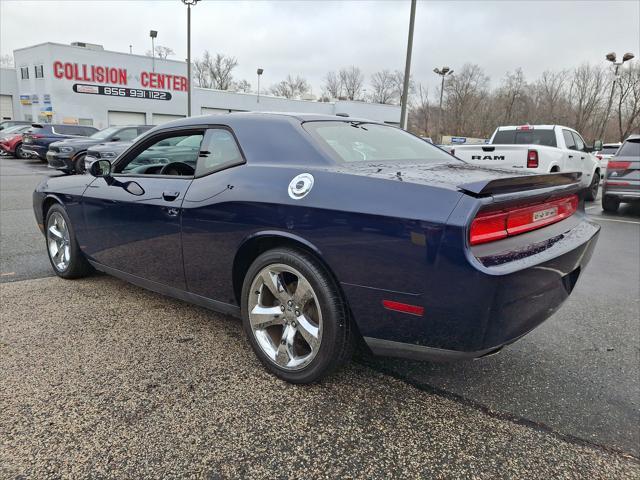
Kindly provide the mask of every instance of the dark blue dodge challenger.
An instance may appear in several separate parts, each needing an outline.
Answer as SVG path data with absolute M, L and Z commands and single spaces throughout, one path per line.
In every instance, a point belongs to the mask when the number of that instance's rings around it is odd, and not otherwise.
M 308 115 L 244 113 L 183 119 L 154 128 L 110 164 L 104 159 L 93 164 L 89 174 L 45 179 L 34 192 L 34 208 L 54 271 L 63 278 L 79 278 L 97 269 L 158 292 L 242 318 L 249 341 L 262 363 L 279 377 L 295 383 L 313 382 L 348 360 L 355 344 L 363 341 L 374 354 L 433 360 L 478 358 L 495 352 L 526 334 L 554 313 L 570 294 L 593 252 L 600 227 L 586 221 L 578 173 L 535 175 L 472 167 L 430 144 L 395 127 L 353 118 Z

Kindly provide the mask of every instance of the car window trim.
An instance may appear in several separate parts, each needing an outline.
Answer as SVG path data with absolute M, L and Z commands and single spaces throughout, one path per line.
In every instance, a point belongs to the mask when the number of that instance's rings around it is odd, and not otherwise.
M 239 161 L 232 161 L 226 162 L 222 164 L 217 168 L 206 173 L 199 175 L 195 175 L 194 179 L 195 178 L 202 178 L 221 171 L 237 166 L 247 164 L 246 159 L 244 153 L 241 148 L 240 144 L 233 130 L 229 126 L 224 125 L 212 126 L 206 128 L 205 136 L 203 139 L 203 143 L 211 130 L 224 130 L 228 131 L 231 135 L 240 154 L 241 160 Z M 201 157 L 199 156 L 196 165 L 196 173 L 198 168 L 197 168 Z

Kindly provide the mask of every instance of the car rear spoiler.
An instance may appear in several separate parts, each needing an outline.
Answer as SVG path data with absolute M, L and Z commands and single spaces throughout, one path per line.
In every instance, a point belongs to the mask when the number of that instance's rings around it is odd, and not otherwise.
M 578 172 L 569 172 L 565 173 L 556 173 L 536 175 L 527 175 L 461 184 L 457 188 L 468 194 L 475 197 L 515 194 L 519 194 L 530 191 L 537 191 L 530 193 L 537 194 L 539 190 L 578 190 L 580 187 L 580 181 L 582 174 Z

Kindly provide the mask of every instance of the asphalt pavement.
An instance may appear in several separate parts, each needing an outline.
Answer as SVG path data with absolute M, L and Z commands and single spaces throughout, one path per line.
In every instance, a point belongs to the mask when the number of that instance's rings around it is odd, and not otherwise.
M 271 471 L 280 452 L 289 452 L 288 461 L 317 468 L 324 455 L 337 459 L 333 472 L 346 474 L 349 468 L 397 476 L 428 475 L 487 478 L 505 469 L 505 476 L 583 476 L 609 478 L 639 475 L 640 440 L 640 207 L 623 206 L 617 215 L 603 215 L 598 202 L 587 205 L 587 213 L 603 227 L 594 256 L 567 303 L 546 323 L 496 356 L 476 361 L 442 364 L 363 357 L 327 384 L 298 390 L 265 375 L 242 340 L 240 327 L 227 318 L 148 293 L 102 275 L 70 284 L 56 279 L 31 280 L 53 276 L 31 208 L 31 192 L 44 175 L 58 175 L 40 162 L 0 158 L 0 282 L 2 286 L 2 320 L 0 328 L 0 370 L 9 374 L 0 377 L 0 430 L 9 427 L 9 442 L 0 443 L 0 465 L 9 465 L 11 474 L 29 463 L 22 456 L 27 455 L 73 477 L 81 471 L 54 458 L 72 449 L 98 469 L 116 462 L 121 472 L 132 472 L 131 465 L 164 465 L 159 440 L 155 438 L 147 456 L 139 450 L 146 424 L 152 435 L 179 430 L 177 438 L 165 438 L 167 447 L 183 446 L 188 454 L 175 465 L 190 465 L 213 478 L 240 476 L 249 459 L 261 459 L 261 475 Z M 256 392 L 267 392 L 271 400 L 283 402 L 281 411 L 269 404 L 267 417 L 273 421 L 272 431 L 261 421 L 259 404 L 242 404 Z M 201 349 L 170 365 L 162 358 L 147 366 L 147 356 L 159 356 L 193 340 Z M 237 450 L 232 453 L 232 425 L 211 426 L 202 410 L 229 416 L 240 422 Z M 109 439 L 90 439 L 88 430 L 98 428 L 97 436 L 113 434 L 140 457 L 126 460 L 121 447 L 108 447 Z M 194 387 L 201 401 L 186 402 L 182 377 L 188 374 L 199 378 Z M 256 445 L 245 419 L 254 419 L 261 435 L 277 444 Z M 129 391 L 113 382 L 108 371 L 126 383 L 161 376 L 161 382 L 143 382 Z M 235 415 L 216 389 L 220 381 L 224 392 L 238 393 Z M 122 424 L 104 417 L 123 407 L 134 418 Z M 103 340 L 127 359 L 109 358 L 106 351 L 92 352 Z M 209 329 L 214 333 L 199 337 L 173 329 L 177 320 L 183 329 Z M 214 385 L 194 368 L 219 369 L 226 362 L 225 373 L 216 370 Z M 157 406 L 157 390 L 171 395 L 173 405 Z M 216 449 L 238 464 L 225 467 L 214 458 Z M 309 409 L 334 422 L 333 429 L 323 427 Z M 297 431 L 280 432 L 294 416 Z M 45 419 L 53 415 L 55 427 L 48 436 Z M 183 426 L 172 425 L 171 415 L 186 419 Z M 223 352 L 230 340 L 237 343 L 237 351 Z M 160 385 L 149 400 L 147 383 Z M 33 434 L 47 443 L 26 445 Z M 232 368 L 236 355 L 248 368 Z M 482 433 L 499 447 L 481 444 Z M 337 434 L 357 445 L 349 455 L 347 444 Z M 355 454 L 374 454 L 378 464 Z M 545 450 L 563 453 L 543 460 Z M 135 429 L 128 440 L 121 438 L 131 426 Z M 161 323 L 164 309 L 173 314 Z M 215 336 L 216 329 L 224 327 L 225 335 Z M 137 331 L 149 320 L 149 331 Z M 158 344 L 154 335 L 169 336 Z M 200 449 L 210 440 L 208 454 Z M 167 461 L 178 453 L 166 451 Z M 407 417 L 397 418 L 398 412 L 406 410 Z M 101 397 L 115 405 L 101 405 Z M 67 413 L 65 398 L 73 404 Z M 147 310 L 159 316 L 148 319 Z M 32 425 L 35 417 L 45 423 Z M 137 426 L 137 415 L 145 419 Z M 321 449 L 315 458 L 311 450 Z

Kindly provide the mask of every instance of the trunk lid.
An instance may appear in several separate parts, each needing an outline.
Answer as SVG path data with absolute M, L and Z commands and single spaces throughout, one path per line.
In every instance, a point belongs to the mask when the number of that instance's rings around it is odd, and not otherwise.
M 486 167 L 519 168 L 526 168 L 527 164 L 527 154 L 532 145 L 515 145 L 505 144 L 503 145 L 455 146 L 455 156 L 470 164 Z M 543 148 L 543 146 L 535 145 L 536 149 Z

